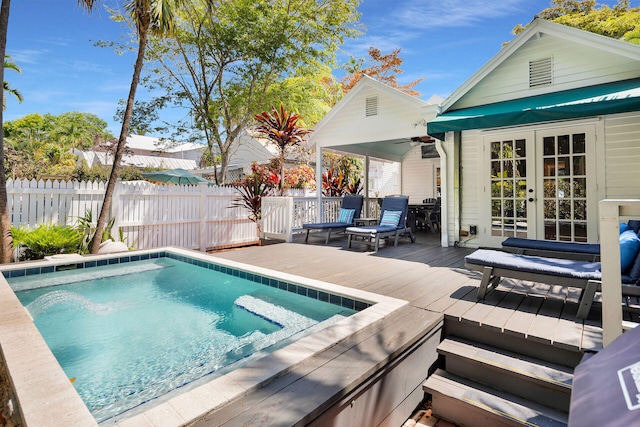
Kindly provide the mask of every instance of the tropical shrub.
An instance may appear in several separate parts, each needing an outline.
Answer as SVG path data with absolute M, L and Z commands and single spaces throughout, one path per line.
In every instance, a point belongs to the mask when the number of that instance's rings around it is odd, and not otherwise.
M 284 165 L 286 153 L 294 147 L 302 145 L 304 138 L 313 131 L 297 125 L 301 117 L 291 112 L 286 111 L 281 103 L 279 110 L 272 106 L 271 112 L 264 111 L 254 117 L 259 124 L 255 127 L 255 131 L 277 147 L 279 153 L 280 171 L 280 177 L 285 176 Z M 280 195 L 284 195 L 284 180 L 281 180 L 279 184 Z
M 323 180 L 322 187 L 323 195 L 329 197 L 340 197 L 346 194 L 360 194 L 362 191 L 362 186 L 361 179 L 358 177 L 350 180 L 346 179 L 342 171 L 335 171 L 331 169 L 321 176 Z
M 230 184 L 237 189 L 241 196 L 234 199 L 231 207 L 245 207 L 250 213 L 248 218 L 257 224 L 259 234 L 260 233 L 261 203 L 263 197 L 273 195 L 280 182 L 279 175 L 271 170 L 266 166 L 258 164 L 254 162 L 251 167 L 252 172 L 243 179 Z
M 82 240 L 82 235 L 81 231 L 75 228 L 56 224 L 42 224 L 32 230 L 25 227 L 12 227 L 13 244 L 17 251 L 19 260 L 30 260 L 41 259 L 48 256 L 65 253 L 77 253 L 79 247 Z

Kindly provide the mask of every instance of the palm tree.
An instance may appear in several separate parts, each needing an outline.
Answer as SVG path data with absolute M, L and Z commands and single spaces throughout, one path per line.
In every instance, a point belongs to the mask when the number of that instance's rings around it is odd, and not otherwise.
M 9 212 L 7 192 L 6 188 L 5 159 L 3 132 L 0 132 L 0 263 L 10 263 L 13 256 L 12 246 L 11 225 L 11 218 Z M 6 50 L 6 44 L 10 7 L 10 0 L 2 0 L 0 8 L 0 56 L 4 58 Z M 4 62 L 0 67 L 0 81 L 4 81 L 4 69 L 5 67 Z M 0 104 L 4 105 L 4 90 L 0 92 Z M 3 110 L 0 108 L 0 128 L 3 123 Z
M 124 6 L 136 26 L 138 42 L 138 51 L 129 93 L 124 113 L 121 131 L 119 136 L 111 173 L 107 186 L 101 211 L 97 221 L 94 237 L 91 243 L 90 252 L 96 254 L 99 248 L 109 212 L 115 187 L 121 167 L 121 160 L 125 151 L 126 139 L 129 132 L 135 99 L 135 95 L 144 61 L 145 52 L 148 42 L 149 31 L 160 35 L 172 33 L 176 8 L 182 4 L 186 4 L 187 0 L 128 0 Z M 78 0 L 79 5 L 90 12 L 100 0 Z M 206 0 L 207 5 L 212 6 L 214 0 Z
M 3 81 L 3 87 L 4 91 L 14 96 L 20 103 L 23 101 L 23 97 L 20 91 L 11 87 L 7 81 Z M 4 64 L 4 69 L 11 69 L 19 73 L 23 71 L 14 63 L 9 55 L 5 55 Z M 6 109 L 6 99 L 3 98 L 3 110 Z

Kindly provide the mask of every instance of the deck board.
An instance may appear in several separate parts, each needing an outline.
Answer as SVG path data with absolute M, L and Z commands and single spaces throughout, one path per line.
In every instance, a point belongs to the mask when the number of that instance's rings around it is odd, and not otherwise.
M 464 257 L 475 250 L 468 248 L 442 248 L 438 236 L 429 233 L 418 236 L 417 244 L 402 238 L 398 245 L 384 244 L 376 254 L 366 245 L 354 245 L 353 249 L 347 249 L 346 239 L 332 239 L 328 246 L 319 241 L 305 244 L 299 235 L 292 243 L 282 243 L 216 252 L 213 256 L 400 299 L 410 302 L 393 320 L 386 320 L 347 342 L 337 345 L 314 360 L 297 367 L 282 377 L 213 414 L 204 421 L 224 425 L 270 425 L 277 419 L 289 425 L 299 422 L 305 424 L 345 392 L 345 384 L 351 384 L 353 372 L 359 372 L 363 379 L 370 371 L 367 360 L 388 357 L 389 344 L 416 335 L 416 330 L 437 319 L 444 319 L 445 329 L 449 321 L 462 328 L 469 326 L 478 327 L 489 333 L 501 334 L 507 343 L 516 338 L 540 345 L 555 346 L 568 351 L 601 349 L 602 343 L 600 303 L 596 302 L 588 318 L 584 320 L 576 319 L 580 289 L 506 278 L 480 302 L 476 297 L 481 275 L 464 267 Z M 316 396 L 311 399 L 301 399 L 300 396 Z M 317 394 L 320 384 L 324 389 Z
M 601 331 L 599 303 L 595 303 L 589 318 L 583 321 L 575 318 L 580 294 L 580 289 L 531 282 L 522 280 L 504 279 L 494 291 L 488 294 L 484 301 L 476 301 L 476 294 L 481 275 L 464 267 L 464 257 L 475 249 L 468 248 L 440 247 L 439 234 L 418 233 L 417 243 L 412 243 L 407 239 L 400 239 L 397 247 L 391 242 L 384 245 L 375 253 L 367 245 L 355 245 L 349 250 L 345 238 L 332 239 L 328 246 L 319 241 L 305 244 L 301 235 L 294 238 L 294 243 L 276 244 L 217 252 L 215 256 L 279 271 L 406 300 L 414 307 L 442 314 L 450 318 L 509 334 L 569 348 L 590 349 L 601 348 Z

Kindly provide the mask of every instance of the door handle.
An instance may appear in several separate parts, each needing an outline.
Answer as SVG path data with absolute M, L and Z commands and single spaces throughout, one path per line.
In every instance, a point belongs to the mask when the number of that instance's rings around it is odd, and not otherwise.
M 530 202 L 534 202 L 534 198 L 531 197 L 527 200 Z

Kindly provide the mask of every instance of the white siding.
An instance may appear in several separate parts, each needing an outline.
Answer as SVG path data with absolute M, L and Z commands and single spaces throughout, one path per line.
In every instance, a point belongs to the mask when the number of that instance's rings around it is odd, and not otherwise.
M 391 162 L 374 159 L 370 159 L 369 173 L 370 185 L 369 190 L 370 192 L 370 196 L 378 197 L 382 197 L 401 193 L 401 186 L 399 181 L 400 173 L 400 164 L 396 162 Z
M 484 157 L 480 135 L 478 131 L 470 131 L 468 132 L 462 132 L 461 147 L 461 165 L 462 169 L 461 176 L 461 189 L 462 197 L 460 207 L 460 224 L 461 230 L 469 231 L 469 226 L 472 225 L 480 226 L 480 197 L 487 197 L 483 193 L 483 179 L 480 167 Z M 477 246 L 477 238 L 469 236 L 460 236 L 460 241 L 465 241 L 467 246 Z
M 635 60 L 579 43 L 544 34 L 541 38 L 534 37 L 524 44 L 455 103 L 452 109 L 464 108 L 509 100 L 615 81 L 640 77 L 640 68 Z M 553 57 L 553 84 L 532 89 L 529 88 L 529 61 L 549 57 Z
M 365 85 L 349 103 L 343 106 L 339 113 L 332 117 L 331 121 L 321 128 L 314 137 L 316 143 L 323 147 L 377 141 L 391 140 L 411 136 L 415 133 L 415 124 L 422 119 L 419 108 L 411 103 Z M 378 96 L 378 115 L 366 117 L 365 113 L 366 97 Z
M 640 112 L 606 116 L 605 121 L 605 147 L 606 169 L 605 173 L 606 185 L 606 198 L 640 198 Z
M 411 203 L 421 203 L 424 199 L 437 197 L 435 186 L 436 169 L 440 164 L 440 159 L 421 159 L 421 146 L 417 146 L 404 156 L 402 163 L 402 194 L 409 196 Z

